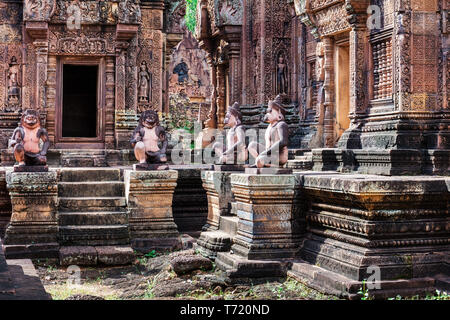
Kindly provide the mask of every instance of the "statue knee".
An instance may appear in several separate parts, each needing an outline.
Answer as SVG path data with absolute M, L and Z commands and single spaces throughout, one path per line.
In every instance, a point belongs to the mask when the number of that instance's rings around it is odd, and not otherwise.
M 145 151 L 145 145 L 142 141 L 138 141 L 140 142 L 137 142 L 135 146 L 135 150 L 140 151 L 146 152 Z
M 22 144 L 17 144 L 14 148 L 14 152 L 17 153 L 22 153 L 24 152 L 24 148 Z
M 38 156 L 36 159 L 37 164 L 44 165 L 46 164 L 47 160 L 46 156 Z
M 257 142 L 254 141 L 252 142 L 248 145 L 248 149 L 257 150 Z

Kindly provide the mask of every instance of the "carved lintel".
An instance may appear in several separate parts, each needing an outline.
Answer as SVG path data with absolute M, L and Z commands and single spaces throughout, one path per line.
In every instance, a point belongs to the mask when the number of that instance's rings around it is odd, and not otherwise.
M 128 41 L 132 39 L 133 37 L 137 35 L 139 27 L 138 25 L 124 24 L 117 24 L 116 31 L 116 40 L 119 41 Z
M 25 28 L 27 32 L 32 38 L 37 39 L 47 39 L 48 37 L 48 23 L 43 21 L 27 21 L 25 25 Z

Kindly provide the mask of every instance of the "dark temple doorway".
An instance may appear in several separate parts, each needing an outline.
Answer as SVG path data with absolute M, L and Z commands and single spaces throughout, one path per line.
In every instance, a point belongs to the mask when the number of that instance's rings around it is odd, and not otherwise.
M 97 137 L 98 93 L 98 65 L 77 65 L 63 64 L 63 86 L 62 109 L 62 138 L 76 137 L 85 138 L 93 138 Z

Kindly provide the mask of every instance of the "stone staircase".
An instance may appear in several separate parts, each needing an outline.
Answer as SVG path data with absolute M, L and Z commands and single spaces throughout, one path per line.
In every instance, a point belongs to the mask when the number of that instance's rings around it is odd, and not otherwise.
M 126 245 L 130 244 L 129 235 L 128 218 L 126 209 L 125 188 L 121 173 L 119 168 L 63 168 L 60 172 L 60 177 L 58 185 L 59 207 L 59 229 L 60 245 L 65 246 L 103 246 Z
M 287 167 L 292 169 L 303 170 L 311 170 L 313 166 L 312 153 L 313 152 L 308 152 L 300 151 L 300 150 L 296 152 L 294 159 L 288 160 Z
M 220 216 L 219 229 L 215 230 L 205 231 L 201 233 L 199 238 L 194 248 L 199 251 L 199 253 L 206 257 L 210 259 L 215 260 L 218 252 L 226 252 L 230 251 L 233 240 L 237 232 L 238 225 L 239 219 L 237 216 Z

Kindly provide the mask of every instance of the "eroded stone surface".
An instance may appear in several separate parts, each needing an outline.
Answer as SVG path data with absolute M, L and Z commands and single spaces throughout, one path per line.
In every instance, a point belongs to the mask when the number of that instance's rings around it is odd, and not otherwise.
M 192 271 L 201 269 L 202 270 L 208 270 L 212 268 L 212 264 L 210 260 L 200 255 L 181 255 L 174 258 L 170 261 L 172 268 L 178 275 L 188 273 Z

